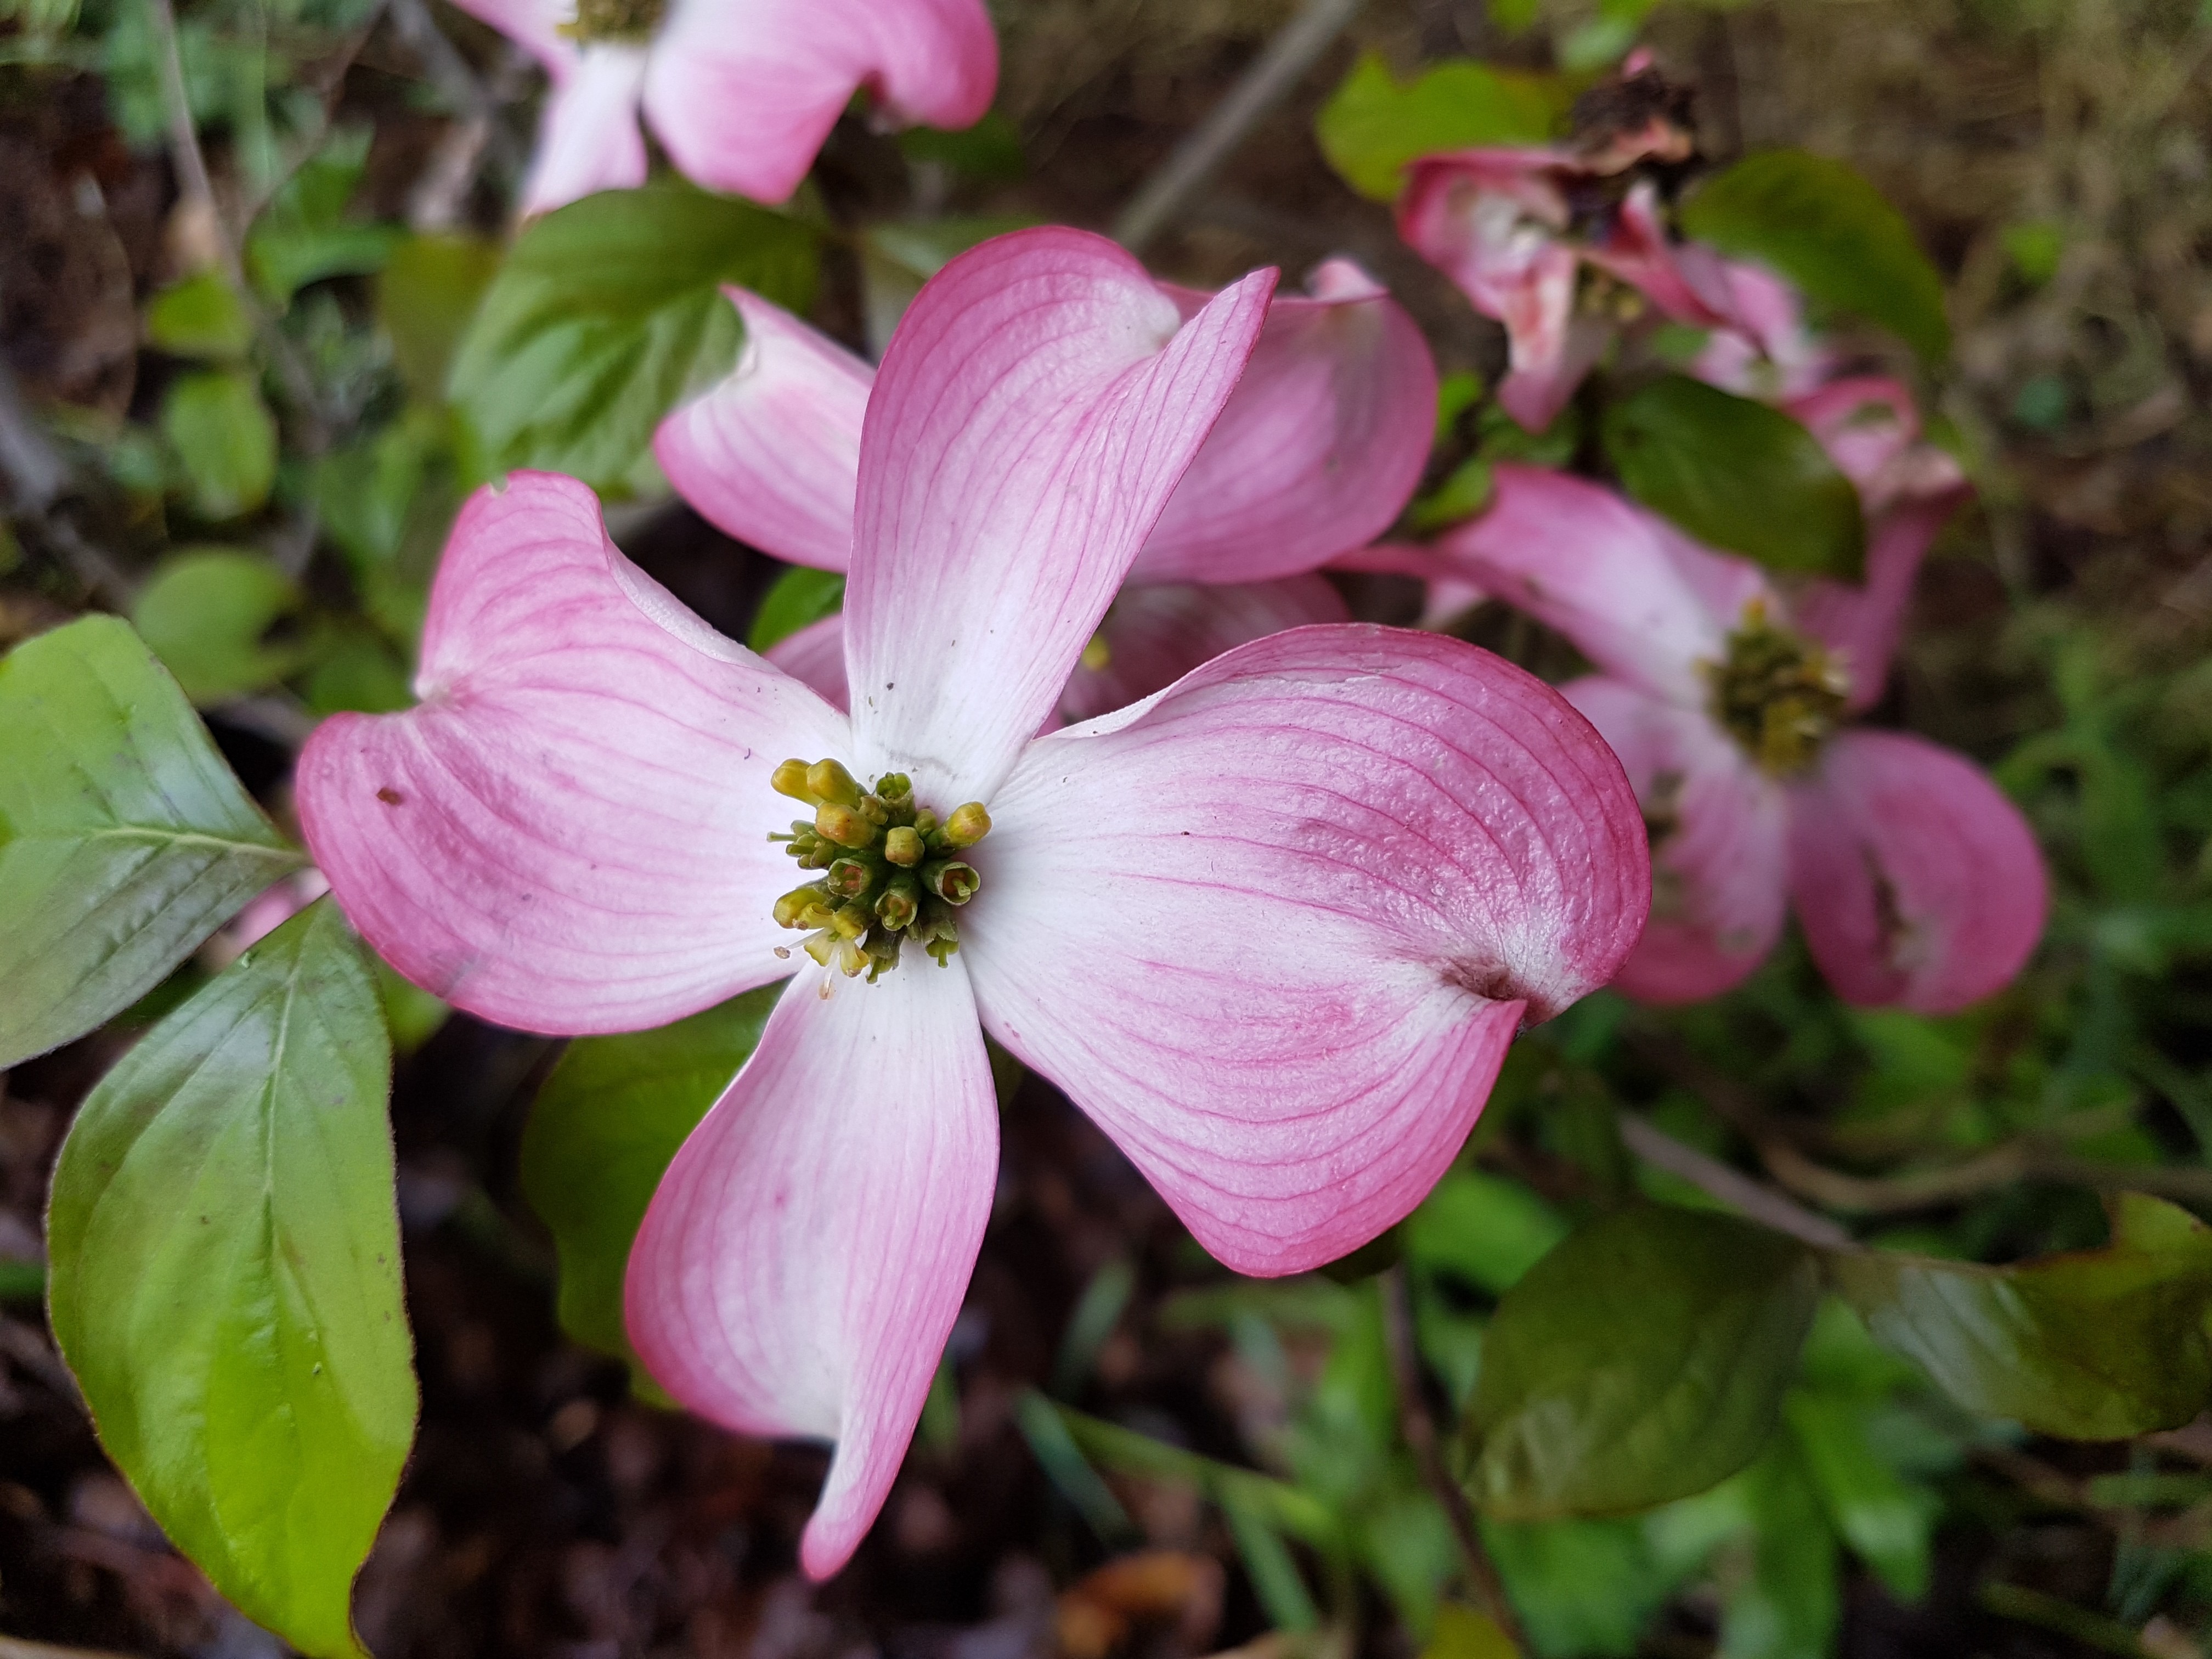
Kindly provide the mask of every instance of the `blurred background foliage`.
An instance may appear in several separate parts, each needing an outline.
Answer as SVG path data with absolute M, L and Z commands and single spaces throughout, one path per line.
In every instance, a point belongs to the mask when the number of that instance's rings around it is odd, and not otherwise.
M 426 1417 L 356 1611 L 378 1654 L 1028 1655 L 1182 1654 L 1256 1638 L 1273 1654 L 1486 1656 L 1498 1638 L 1462 1602 L 1451 1523 L 1420 1469 L 1422 1413 L 1453 1458 L 1452 1420 L 1497 1383 L 1515 1287 L 1580 1223 L 1635 1225 L 1637 1195 L 1710 1212 L 1705 1191 L 1650 1160 L 1644 1125 L 1877 1244 L 1987 1264 L 2105 1245 L 2113 1192 L 2212 1206 L 2212 8 L 2197 0 L 1374 0 L 1150 249 L 1156 270 L 1198 284 L 1348 252 L 1398 292 L 1465 389 L 1495 378 L 1503 343 L 1323 161 L 1314 118 L 1362 52 L 1402 75 L 1439 58 L 1590 71 L 1644 42 L 1696 93 L 1708 157 L 1793 145 L 1852 161 L 1905 215 L 1945 277 L 1951 351 L 1917 381 L 1978 487 L 1924 574 L 1899 678 L 1878 714 L 1984 761 L 2035 823 L 2056 878 L 2045 946 L 2010 991 L 1954 1019 L 1842 1007 L 1792 944 L 1737 994 L 1663 1016 L 1601 995 L 1522 1042 L 1461 1165 L 1390 1241 L 1332 1276 L 1254 1285 L 1212 1267 L 1101 1139 L 1037 1080 L 1008 1079 L 1007 1168 L 992 1237 L 907 1476 L 856 1568 L 818 1594 L 792 1577 L 792 1547 L 819 1460 L 735 1442 L 638 1403 L 623 1364 L 561 1342 L 552 1290 L 561 1189 L 521 1137 L 552 1049 L 400 1001 L 399 1184 Z M 866 347 L 951 251 L 1016 222 L 1107 225 L 1294 8 L 1262 0 L 1002 0 L 1000 111 L 973 133 L 886 137 L 847 121 L 793 211 L 774 216 L 671 185 L 542 223 L 503 258 L 538 86 L 514 50 L 457 11 L 404 0 L 11 0 L 0 11 L 0 436 L 10 509 L 0 546 L 0 647 L 91 608 L 125 613 L 175 674 L 249 787 L 282 818 L 288 754 L 323 714 L 401 707 L 436 550 L 465 490 L 507 465 L 559 463 L 604 488 L 623 546 L 726 632 L 784 631 L 836 602 L 670 504 L 644 449 L 654 418 L 738 349 L 714 285 L 745 280 Z M 2212 1609 L 2212 1425 L 2080 1445 L 1969 1414 L 1832 1297 L 1797 1307 L 1784 1261 L 1765 1306 L 1810 1334 L 1771 1397 L 1751 1402 L 1756 1457 L 1721 1484 L 1618 1517 L 1486 1519 L 1486 1543 L 1540 1655 L 2201 1655 Z M 149 1652 L 270 1652 L 162 1542 L 102 1461 L 39 1328 L 40 1209 L 52 1148 L 83 1090 L 198 968 L 103 1033 L 0 1079 L 0 1630 Z M 1545 666 L 1547 644 L 1498 612 L 1475 613 L 1472 636 Z M 1759 1248 L 1713 1237 L 1732 1291 L 1759 1297 Z M 1417 595 L 1355 578 L 1368 614 L 1410 617 Z M 607 1342 L 606 1309 L 562 1302 L 561 1321 Z M 1683 1285 L 1637 1285 L 1694 1328 Z M 1400 1336 L 1440 1387 L 1407 1392 Z M 1503 435 L 1475 407 L 1461 453 Z

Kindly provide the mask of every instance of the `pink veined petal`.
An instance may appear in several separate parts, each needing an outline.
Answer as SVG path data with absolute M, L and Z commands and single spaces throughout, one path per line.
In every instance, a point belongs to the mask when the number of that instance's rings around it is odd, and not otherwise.
M 825 1579 L 846 1563 L 873 1521 L 897 1473 L 973 1270 L 998 1176 L 998 1121 L 991 1076 L 966 972 L 957 959 L 942 969 L 917 951 L 878 982 L 834 980 L 809 964 L 779 999 L 755 1054 L 678 1154 L 653 1197 L 629 1261 L 625 1300 L 629 1335 L 652 1376 L 687 1407 L 738 1432 L 826 1437 L 836 1443 L 827 1480 L 801 1541 L 800 1563 L 811 1578 Z
M 1586 252 L 1590 262 L 1642 292 L 1665 316 L 1676 322 L 1702 327 L 1717 326 L 1731 320 L 1724 276 L 1718 260 L 1706 249 L 1692 245 L 1678 246 L 1671 240 L 1660 216 L 1656 184 L 1647 179 L 1633 185 L 1601 241 Z
M 701 514 L 729 534 L 788 562 L 839 571 L 849 566 L 860 435 L 874 374 L 868 365 L 788 313 L 745 289 L 725 289 L 744 321 L 746 337 L 737 368 L 712 390 L 668 416 L 655 433 L 653 453 L 675 489 Z
M 1419 329 L 1389 295 L 1348 261 L 1335 259 L 1315 272 L 1312 297 L 1276 296 L 1243 378 L 1136 560 L 1130 577 L 1145 581 L 1249 582 L 1307 571 L 1381 533 L 1395 520 L 1419 483 L 1435 422 L 1437 377 L 1432 358 Z M 1196 314 L 1206 296 L 1170 289 L 1187 316 Z
M 1862 712 L 1879 700 L 1901 633 L 1913 586 L 1927 549 L 1967 494 L 1968 487 L 1954 459 L 1919 441 L 1918 410 L 1907 387 L 1888 377 L 1861 376 L 1837 381 L 1789 404 L 1790 412 L 1814 433 L 1838 466 L 1859 487 L 1870 523 L 1864 584 L 1858 586 L 1822 580 L 1808 583 L 1794 606 L 1799 624 L 1829 644 L 1843 658 L 1850 680 L 1850 712 Z
M 863 437 L 854 566 L 846 605 L 851 703 L 862 768 L 906 770 L 923 799 L 986 799 L 1050 711 L 1134 556 L 1234 388 L 1264 319 L 1274 273 L 1261 271 L 1227 289 L 1188 324 L 1133 258 L 1102 236 L 1046 228 L 994 238 L 951 261 L 922 289 L 890 343 L 871 400 Z
M 1792 896 L 1813 957 L 1839 996 L 1861 1006 L 1897 1005 L 1930 1016 L 1954 1012 L 2002 989 L 2023 967 L 2042 934 L 2048 903 L 2046 875 L 2033 833 L 2015 807 L 1978 767 L 1951 750 L 1904 733 L 1853 729 L 1832 738 L 1814 775 L 1791 791 L 1790 857 Z
M 703 185 L 772 203 L 785 200 L 805 175 L 829 132 L 859 89 L 868 88 L 893 120 L 957 129 L 972 125 L 988 111 L 999 70 L 996 40 L 981 0 L 678 0 L 653 45 L 643 94 L 647 118 L 678 169 Z
M 1643 830 L 1620 765 L 1595 732 L 1551 688 L 1474 647 L 1436 635 L 1352 624 L 1296 629 L 1237 647 L 1147 702 L 1035 741 L 990 805 L 996 827 L 974 856 L 984 884 L 960 928 L 986 1029 L 1067 1092 L 1131 1157 L 1210 1251 L 1239 1272 L 1295 1273 L 1345 1254 L 1405 1215 L 1462 1144 L 1522 1016 L 1545 1018 L 1612 977 L 1641 931 L 1650 893 Z
M 637 119 L 638 93 L 646 72 L 646 54 L 641 47 L 597 43 L 579 52 L 574 71 L 556 80 L 545 102 L 537 153 L 522 192 L 522 210 L 526 216 L 544 212 L 600 191 L 637 186 L 647 179 L 647 157 Z
M 1765 959 L 1779 934 L 1787 908 L 1789 811 L 1786 797 L 1705 714 L 1658 701 L 1618 681 L 1590 676 L 1563 685 L 1561 691 L 1593 724 L 1620 757 L 1638 797 L 1651 840 L 1653 903 L 1644 934 L 1614 982 L 1617 988 L 1644 1002 L 1687 1003 L 1719 994 L 1741 981 Z
M 1502 463 L 1495 468 L 1493 499 L 1483 514 L 1441 538 L 1436 548 L 1470 580 L 1566 635 L 1601 669 L 1648 692 L 1686 707 L 1702 707 L 1706 690 L 1697 665 L 1721 656 L 1726 636 L 1753 599 L 1774 600 L 1756 566 L 1699 548 L 1654 514 L 1595 483 L 1538 467 Z
M 1926 551 L 1966 493 L 1964 483 L 1951 490 L 1917 499 L 1905 499 L 1887 510 L 1871 527 L 1867 553 L 1865 585 L 1859 587 L 1823 580 L 1808 583 L 1796 597 L 1794 611 L 1798 625 L 1828 645 L 1841 659 L 1850 683 L 1847 713 L 1860 714 L 1880 700 L 1908 612 L 1911 592 Z
M 1745 262 L 1721 261 L 1718 284 L 1703 283 L 1700 290 L 1715 294 L 1717 307 L 1728 315 L 1729 325 L 1716 330 L 1693 368 L 1693 373 L 1714 385 L 1749 397 L 1791 398 L 1814 390 L 1832 372 L 1835 355 L 1804 326 L 1801 295 L 1790 283 L 1762 266 Z
M 1425 158 L 1413 165 L 1399 211 L 1400 234 L 1424 257 L 1446 272 L 1477 311 L 1504 324 L 1508 332 L 1510 371 L 1498 390 L 1500 403 L 1518 422 L 1534 431 L 1548 427 L 1603 349 L 1611 331 L 1598 319 L 1575 316 L 1579 255 L 1562 240 L 1570 221 L 1568 203 L 1555 179 L 1573 164 L 1558 151 L 1533 149 L 1467 151 Z
M 848 744 L 846 721 L 799 684 L 714 634 L 625 560 L 605 537 L 597 501 L 584 485 L 556 475 L 518 471 L 503 491 L 480 489 L 460 513 L 434 588 L 413 709 L 385 716 L 338 715 L 319 726 L 299 758 L 295 793 L 307 842 L 353 925 L 401 974 L 449 1001 L 496 1024 L 562 1035 L 659 1025 L 787 973 L 770 906 L 791 882 L 789 861 L 766 838 L 794 815 L 767 782 L 781 759 L 839 754 Z
M 455 0 L 459 9 L 494 28 L 531 52 L 546 68 L 556 84 L 564 81 L 574 70 L 579 54 L 576 42 L 559 32 L 559 26 L 574 15 L 574 0 Z
M 1217 586 L 1132 582 L 1122 589 L 1106 615 L 1097 637 L 1108 655 L 1103 668 L 1076 667 L 1060 699 L 1060 713 L 1071 724 L 1126 706 L 1162 690 L 1194 669 L 1237 645 L 1291 628 L 1350 620 L 1344 601 L 1326 578 L 1310 574 L 1263 583 Z

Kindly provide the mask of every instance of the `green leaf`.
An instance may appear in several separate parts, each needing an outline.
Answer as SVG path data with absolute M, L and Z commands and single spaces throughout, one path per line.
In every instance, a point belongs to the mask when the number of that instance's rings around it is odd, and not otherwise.
M 620 481 L 645 452 L 656 423 L 686 395 L 706 388 L 732 368 L 742 334 L 738 315 L 719 290 L 726 283 L 744 285 L 796 312 L 809 306 L 817 268 L 816 233 L 797 220 L 669 179 L 638 190 L 600 192 L 549 214 L 522 232 L 463 337 L 451 373 L 451 394 L 474 426 L 489 465 L 499 470 L 530 466 L 568 472 L 603 488 Z
M 2183 1425 L 2212 1401 L 2212 1351 L 2208 1351 L 2204 1319 L 2212 1308 L 2212 1231 L 2171 1203 L 2130 1193 L 2115 1201 L 2112 1238 L 2106 1247 L 2001 1268 L 1883 1252 L 1832 1257 L 1829 1267 L 1835 1285 L 1882 1345 L 1917 1362 L 1945 1392 L 1973 1411 L 2021 1422 L 2039 1432 L 2076 1439 L 2120 1439 Z
M 191 276 L 159 292 L 148 305 L 144 326 L 149 344 L 173 356 L 225 361 L 242 359 L 252 343 L 252 324 L 235 289 L 219 273 L 210 270 Z
M 398 227 L 347 220 L 345 210 L 365 173 L 371 132 L 362 125 L 338 131 L 285 183 L 249 233 L 245 249 L 247 269 L 254 284 L 274 306 L 282 309 L 301 287 L 333 276 L 366 274 L 378 270 L 405 234 Z
M 1534 1652 L 1546 1659 L 1630 1659 L 1638 1652 L 1642 1634 L 1684 1573 L 1656 1556 L 1641 1524 L 1623 1520 L 1572 1520 L 1513 1525 L 1485 1520 L 1480 1531 L 1526 1630 Z
M 258 508 L 267 499 L 275 481 L 278 431 L 252 375 L 241 371 L 205 371 L 183 375 L 168 387 L 160 411 L 162 431 L 183 466 L 193 511 L 210 520 L 232 520 Z
M 83 1034 L 136 1002 L 259 890 L 304 864 L 244 793 L 176 685 L 124 622 L 94 616 L 25 642 L 0 661 L 0 1069 Z
M 1731 255 L 1766 262 L 1819 303 L 1863 317 L 1892 331 L 1930 364 L 1947 356 L 1950 342 L 1942 282 L 1905 219 L 1861 173 L 1844 162 L 1800 150 L 1779 149 L 1752 155 L 1709 180 L 1685 204 L 1680 218 L 1685 233 Z
M 933 162 L 980 183 L 1017 183 L 1027 174 L 1028 164 L 1019 131 L 1006 116 L 994 109 L 965 130 L 948 131 L 917 126 L 899 132 L 896 142 L 902 155 L 911 161 Z
M 1446 1175 L 1403 1225 L 1406 1255 L 1425 1273 L 1447 1272 L 1495 1295 L 1509 1290 L 1568 1234 L 1567 1224 L 1549 1205 L 1521 1183 L 1480 1170 L 1461 1170 Z
M 51 1309 L 55 1339 L 82 1386 L 106 1448 L 172 1539 L 241 1611 L 316 1659 L 362 1655 L 349 1618 L 349 1587 L 396 1489 L 412 1432 L 416 1398 L 403 1301 L 392 1148 L 385 1114 L 391 1055 L 367 964 L 335 907 L 319 902 L 281 927 L 155 1028 L 119 1061 L 83 1104 L 58 1160 L 50 1216 Z
M 396 246 L 385 264 L 377 285 L 377 314 L 392 343 L 395 363 L 414 397 L 429 402 L 442 402 L 451 363 L 463 333 L 498 269 L 499 248 L 491 240 L 468 234 L 416 235 Z
M 1399 82 L 1379 55 L 1370 52 L 1362 56 L 1317 116 L 1315 132 L 1330 164 L 1360 193 L 1387 203 L 1399 195 L 1404 167 L 1419 157 L 1436 152 L 1480 146 L 1541 143 L 1554 137 L 1572 100 L 1572 88 L 1558 78 L 1499 70 L 1471 60 L 1454 59 L 1432 64 L 1411 82 Z
M 1751 1462 L 1771 1436 L 1790 1373 L 1819 1298 L 1819 1274 L 1813 1254 L 1792 1241 L 1725 1215 L 1651 1206 L 1607 1215 L 1568 1238 L 1504 1296 L 1487 1334 L 1470 1425 L 1480 1436 L 1469 1492 L 1487 1515 L 1512 1521 L 1633 1512 L 1705 1489 Z
M 1857 493 L 1805 427 L 1779 410 L 1678 374 L 1650 383 L 1607 408 L 1601 429 L 1606 450 L 1629 493 L 1707 544 L 1744 555 L 1772 569 L 1856 580 L 1863 574 L 1865 530 Z
M 1863 1401 L 1816 1390 L 1796 1389 L 1785 1400 L 1784 1413 L 1801 1462 L 1837 1532 L 1900 1600 L 1917 1601 L 1926 1593 L 1930 1578 L 1932 1533 L 1942 1501 L 1930 1488 L 1909 1484 L 1876 1452 L 1869 1434 L 1873 1413 Z
M 842 574 L 796 566 L 785 571 L 764 596 L 748 633 L 748 644 L 753 651 L 763 653 L 796 632 L 841 611 L 847 580 Z
M 1421 1654 L 1421 1659 L 1519 1659 L 1520 1650 L 1488 1615 L 1453 1602 L 1437 1607 L 1432 1636 Z
M 297 585 L 259 552 L 206 546 L 180 550 L 162 560 L 133 603 L 131 619 L 145 642 L 157 653 L 195 704 L 205 705 L 264 689 L 295 670 L 301 658 L 296 646 L 272 646 L 264 640 L 270 628 L 300 606 Z
M 751 1054 L 781 986 L 757 989 L 670 1026 L 640 1033 L 581 1039 L 571 1043 L 540 1091 L 522 1142 L 520 1169 L 525 1194 L 555 1236 L 560 1266 L 558 1310 L 562 1328 L 578 1341 L 612 1355 L 629 1355 L 623 1317 L 623 1282 L 631 1245 L 655 1188 L 676 1152 Z

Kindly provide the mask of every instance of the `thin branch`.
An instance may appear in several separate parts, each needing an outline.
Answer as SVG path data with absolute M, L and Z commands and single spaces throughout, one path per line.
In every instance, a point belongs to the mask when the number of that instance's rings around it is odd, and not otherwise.
M 1502 1581 L 1481 1538 L 1478 1522 L 1463 1491 L 1443 1463 L 1436 1425 L 1425 1394 L 1417 1346 L 1410 1282 L 1402 1264 L 1391 1267 L 1379 1276 L 1387 1339 L 1397 1397 L 1401 1430 L 1414 1455 L 1421 1474 L 1446 1515 L 1482 1609 L 1522 1653 L 1529 1651 L 1528 1643 Z
M 239 234 L 221 210 L 192 117 L 182 64 L 178 27 L 172 0 L 145 0 L 155 36 L 157 61 L 169 131 L 168 149 L 185 199 L 211 230 L 221 268 L 264 344 L 303 428 L 301 447 L 312 453 L 328 447 L 328 432 L 312 374 L 264 307 L 246 271 Z
M 1621 1139 L 1629 1150 L 1650 1164 L 1683 1179 L 1749 1218 L 1823 1250 L 1853 1250 L 1858 1248 L 1850 1231 L 1829 1218 L 1807 1209 L 1725 1164 L 1666 1134 L 1644 1119 L 1625 1113 L 1619 1119 Z
M 52 550 L 58 552 L 83 588 L 121 609 L 127 609 L 137 585 L 110 556 L 83 536 L 58 507 L 73 489 L 72 468 L 31 412 L 10 370 L 0 362 L 0 473 L 5 476 L 17 514 Z
M 2212 1205 L 2212 1169 L 2110 1164 L 2062 1152 L 2035 1139 L 2023 1138 L 2001 1144 L 1953 1165 L 1881 1177 L 1863 1177 L 1832 1169 L 1813 1159 L 1735 1082 L 1668 1036 L 1645 1030 L 1629 1038 L 1636 1051 L 1707 1104 L 1750 1141 L 1775 1182 L 1798 1196 L 1832 1209 L 1856 1214 L 1893 1214 L 1937 1207 L 2027 1180 L 2078 1185 L 2105 1192 L 2137 1191 L 2185 1202 Z
M 1306 0 L 1298 12 L 1276 33 L 1256 58 L 1199 125 L 1177 143 L 1158 171 L 1143 185 L 1116 221 L 1112 234 L 1131 251 L 1139 252 L 1178 215 L 1191 196 L 1237 148 L 1253 128 L 1295 85 L 1358 13 L 1364 0 Z

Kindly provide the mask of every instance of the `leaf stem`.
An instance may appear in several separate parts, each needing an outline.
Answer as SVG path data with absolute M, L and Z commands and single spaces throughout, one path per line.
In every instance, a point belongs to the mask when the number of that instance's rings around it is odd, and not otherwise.
M 1478 1522 L 1464 1492 L 1443 1463 L 1436 1424 L 1425 1393 L 1416 1340 L 1411 1282 L 1401 1262 L 1378 1275 L 1388 1346 L 1397 1397 L 1401 1431 L 1413 1454 L 1421 1474 L 1444 1512 L 1465 1562 L 1470 1582 L 1482 1609 L 1521 1652 L 1528 1652 L 1528 1644 L 1502 1580 L 1481 1537 Z

